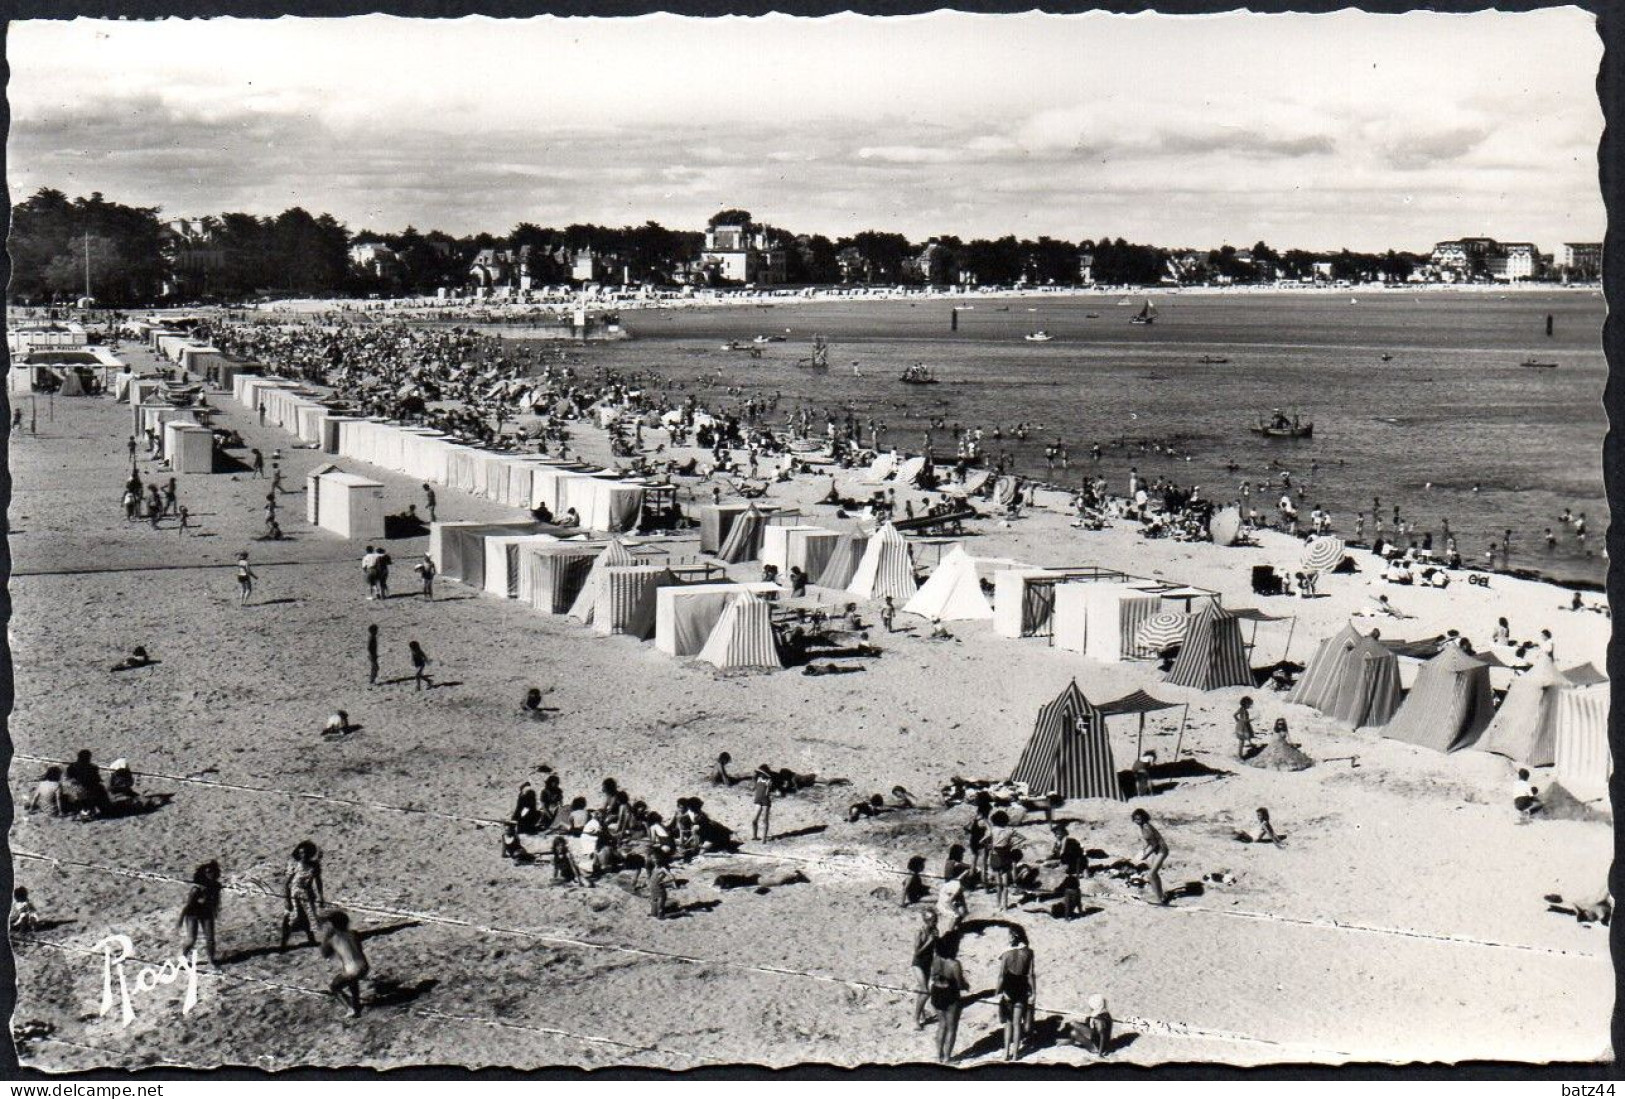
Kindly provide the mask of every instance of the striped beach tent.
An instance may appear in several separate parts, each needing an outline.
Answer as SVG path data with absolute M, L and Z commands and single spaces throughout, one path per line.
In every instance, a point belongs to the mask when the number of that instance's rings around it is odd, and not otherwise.
M 1409 694 L 1383 732 L 1385 736 L 1442 752 L 1456 751 L 1473 745 L 1494 716 L 1488 664 L 1462 651 L 1456 644 L 1449 644 L 1423 665 Z
M 1532 767 L 1551 766 L 1555 761 L 1555 748 L 1560 711 L 1558 698 L 1571 685 L 1548 655 L 1540 653 L 1528 670 L 1513 679 L 1493 719 L 1475 745 L 1477 749 L 1496 753 Z
M 698 659 L 711 664 L 722 670 L 764 669 L 781 669 L 783 664 L 771 625 L 769 604 L 750 591 L 744 591 L 729 604 L 717 622 L 698 655 Z
M 889 596 L 899 608 L 906 603 L 918 592 L 909 546 L 893 524 L 888 523 L 870 539 L 847 590 L 857 597 L 879 601 Z
M 735 519 L 717 552 L 718 560 L 728 563 L 738 563 L 755 560 L 760 557 L 766 519 L 759 509 L 751 507 Z
M 568 612 L 569 617 L 585 624 L 592 624 L 599 594 L 603 588 L 608 568 L 635 565 L 635 560 L 624 544 L 617 540 L 611 542 L 595 560 Z
M 852 581 L 867 544 L 868 538 L 859 531 L 850 531 L 841 534 L 831 551 L 824 567 L 815 579 L 816 586 L 841 590 L 846 588 Z
M 1340 650 L 1341 660 L 1334 692 L 1329 704 L 1319 707 L 1327 716 L 1352 728 L 1385 725 L 1397 710 L 1401 699 L 1400 674 L 1397 656 L 1375 639 L 1361 636 L 1350 647 Z
M 605 570 L 591 621 L 592 629 L 605 634 L 628 634 L 643 641 L 654 637 L 657 619 L 657 592 L 660 587 L 681 582 L 665 565 L 608 566 Z
M 1032 794 L 1056 793 L 1064 798 L 1106 798 L 1120 801 L 1125 800 L 1112 756 L 1104 715 L 1087 701 L 1073 679 L 1055 700 L 1040 709 L 1030 740 L 1011 775 L 1011 782 L 1025 783 Z
M 1303 704 L 1324 711 L 1335 697 L 1346 653 L 1357 646 L 1363 636 L 1348 622 L 1338 633 L 1321 641 L 1302 675 L 1287 698 L 1288 702 Z
M 603 544 L 566 542 L 526 546 L 524 553 L 524 568 L 527 579 L 522 581 L 520 597 L 528 600 L 534 608 L 549 614 L 562 614 L 568 612 L 582 589 L 597 557 L 605 550 Z
M 1254 681 L 1241 635 L 1239 620 L 1220 606 L 1216 600 L 1210 600 L 1203 608 L 1191 616 L 1186 636 L 1174 664 L 1166 678 L 1168 683 L 1203 690 L 1210 690 L 1230 686 L 1254 686 Z
M 1555 774 L 1562 784 L 1580 798 L 1590 800 L 1607 796 L 1612 764 L 1608 735 L 1610 686 L 1604 683 L 1566 688 L 1558 692 L 1558 716 L 1555 739 Z

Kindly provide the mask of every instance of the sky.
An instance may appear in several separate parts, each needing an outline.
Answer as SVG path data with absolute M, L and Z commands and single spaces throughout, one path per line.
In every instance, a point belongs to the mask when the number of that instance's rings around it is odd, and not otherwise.
M 1560 7 L 1531 13 L 1161 16 L 936 14 L 910 17 L 565 19 L 418 21 L 382 16 L 335 19 L 13 22 L 9 33 L 9 185 L 14 202 L 45 185 L 192 217 L 231 210 L 270 215 L 294 205 L 333 214 L 353 230 L 441 229 L 457 235 L 584 222 L 699 228 L 718 209 L 737 206 L 778 227 L 837 236 L 873 228 L 925 239 L 936 234 L 1092 239 L 1105 235 L 1173 247 L 1245 246 L 1425 250 L 1438 240 L 1480 234 L 1556 249 L 1563 241 L 1602 240 L 1605 218 L 1596 175 L 1602 119 L 1594 88 L 1602 48 L 1589 13 Z

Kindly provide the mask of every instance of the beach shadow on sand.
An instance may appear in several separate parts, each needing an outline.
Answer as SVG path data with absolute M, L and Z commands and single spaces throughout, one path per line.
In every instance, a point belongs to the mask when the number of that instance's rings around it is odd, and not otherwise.
M 699 914 L 709 913 L 717 908 L 723 903 L 719 900 L 711 900 L 693 901 L 670 909 L 664 914 L 664 919 L 669 920 L 687 918 Z
M 423 979 L 411 984 L 403 984 L 390 978 L 382 978 L 372 982 L 372 995 L 364 1001 L 364 1006 L 376 1008 L 404 1006 L 419 999 L 437 987 L 440 982 L 435 979 Z
M 296 597 L 281 597 L 272 599 L 255 601 L 249 605 L 258 606 L 269 606 L 301 603 L 303 601 Z
M 775 833 L 772 837 L 773 841 L 792 839 L 821 834 L 827 831 L 828 825 L 820 824 L 809 826 L 791 831 Z

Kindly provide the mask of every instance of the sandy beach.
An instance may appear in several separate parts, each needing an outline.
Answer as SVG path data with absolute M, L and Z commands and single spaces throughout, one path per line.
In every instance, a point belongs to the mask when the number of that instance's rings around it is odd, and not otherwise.
M 89 747 L 99 762 L 127 756 L 144 791 L 174 795 L 153 814 L 92 824 L 19 815 L 10 835 L 17 873 L 47 922 L 35 941 L 18 943 L 18 1023 L 43 1021 L 50 1034 L 22 1048 L 23 1063 L 46 1071 L 154 1064 L 640 1066 L 930 1061 L 934 1038 L 914 1028 L 909 951 L 918 916 L 899 905 L 904 865 L 919 854 L 934 874 L 971 815 L 963 804 L 847 823 L 848 802 L 902 784 L 931 806 L 948 777 L 1006 778 L 1039 710 L 1073 679 L 1091 700 L 1142 690 L 1190 706 L 1182 745 L 1203 770 L 1144 802 L 1173 848 L 1165 880 L 1203 888 L 1163 910 L 1104 875 L 1090 881 L 1086 918 L 1060 922 L 1035 906 L 1013 915 L 1031 934 L 1042 982 L 1039 1035 L 1105 993 L 1124 1036 L 1113 1062 L 1584 1060 L 1605 1057 L 1614 983 L 1606 931 L 1548 913 L 1541 895 L 1587 896 L 1601 889 L 1614 837 L 1608 822 L 1518 821 L 1511 762 L 1476 750 L 1445 756 L 1342 727 L 1269 691 L 1253 691 L 1263 729 L 1280 716 L 1316 766 L 1294 774 L 1238 763 L 1228 721 L 1242 688 L 1203 693 L 1163 685 L 1151 663 L 1106 664 L 963 622 L 942 642 L 907 615 L 856 675 L 717 677 L 705 668 L 445 581 L 432 604 L 406 595 L 369 603 L 359 565 L 362 547 L 304 523 L 304 475 L 329 460 L 214 392 L 217 422 L 284 463 L 286 543 L 255 542 L 266 484 L 243 472 L 179 477 L 197 532 L 126 522 L 119 506 L 130 410 L 103 398 L 40 400 L 39 434 L 11 438 L 12 647 L 17 665 L 10 792 L 21 803 L 44 767 Z M 749 789 L 706 786 L 707 766 L 724 749 L 746 775 L 759 762 L 850 780 L 775 803 L 775 840 L 680 867 L 679 919 L 652 921 L 645 900 L 608 881 L 591 890 L 554 886 L 544 862 L 518 867 L 499 856 L 501 822 L 543 763 L 561 773 L 566 796 L 595 795 L 605 775 L 664 812 L 679 796 L 701 794 L 717 820 L 749 835 Z M 1256 607 L 1286 620 L 1259 624 L 1252 665 L 1307 658 L 1382 588 L 1371 555 L 1351 550 L 1360 572 L 1323 578 L 1320 599 L 1254 596 L 1251 565 L 1297 569 L 1302 543 L 1267 531 L 1253 548 L 1143 540 L 1127 526 L 1092 533 L 1071 528 L 1060 494 L 1015 521 L 977 520 L 963 542 L 972 553 L 1045 565 L 1093 565 L 1215 589 L 1229 608 Z M 1568 591 L 1498 575 L 1486 586 L 1390 590 L 1409 620 L 1381 622 L 1384 637 L 1428 637 L 1456 628 L 1483 646 L 1502 615 L 1521 639 L 1551 629 L 1560 665 L 1605 664 L 1609 619 L 1566 610 Z M 213 858 L 224 868 L 220 971 L 199 973 L 196 1006 L 182 1014 L 182 981 L 140 996 L 130 1025 L 101 1010 L 105 937 L 128 934 L 139 957 L 159 962 L 179 947 L 175 922 L 193 866 Z M 310 948 L 276 952 L 280 878 L 289 849 L 307 837 L 323 847 L 328 898 L 352 912 L 373 963 L 366 1013 L 347 1021 L 324 991 L 331 967 Z M 1092 799 L 1061 808 L 1086 846 L 1131 859 L 1139 849 L 1127 804 Z M 960 1031 L 961 1065 L 999 1059 L 996 1006 L 986 997 L 968 1007 Z M 770 499 L 834 528 L 826 475 L 773 486 Z M 962 956 L 974 990 L 990 989 L 1003 934 L 969 935 Z M 440 519 L 521 519 L 523 515 L 439 488 Z M 392 471 L 340 461 L 384 483 L 390 512 L 424 504 L 418 484 Z M 238 608 L 230 563 L 246 547 L 261 578 L 252 605 Z M 413 638 L 435 659 L 436 690 L 414 691 L 406 653 Z M 1235 842 L 1265 805 L 1286 842 L 1278 848 Z M 1144 745 L 1172 758 L 1181 710 L 1150 720 Z M 379 624 L 384 674 L 369 689 L 363 645 L 367 624 Z M 551 687 L 547 722 L 522 719 L 518 703 L 529 686 Z M 641 540 L 681 561 L 699 560 L 698 535 Z M 1136 728 L 1120 718 L 1110 728 L 1117 767 L 1133 763 Z M 1083 1051 L 1045 1041 L 1029 1062 L 1092 1062 Z M 337 707 L 362 728 L 338 743 L 317 735 Z M 107 669 L 137 643 L 159 662 L 130 674 Z M 572 449 L 607 462 L 606 437 L 580 426 Z M 715 888 L 718 872 L 760 874 L 765 890 Z M 424 552 L 421 537 L 388 543 L 397 563 Z M 711 498 L 709 482 L 686 486 L 685 509 Z M 972 917 L 994 918 L 991 896 L 972 894 Z M 1048 846 L 1042 820 L 1027 820 L 1027 843 Z M 924 544 L 915 563 L 929 566 L 946 547 Z M 842 472 L 847 496 L 871 490 Z

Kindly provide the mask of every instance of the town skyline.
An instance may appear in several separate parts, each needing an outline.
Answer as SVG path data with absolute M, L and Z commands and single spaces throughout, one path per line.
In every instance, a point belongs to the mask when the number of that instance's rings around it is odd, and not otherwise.
M 1420 251 L 1463 234 L 1538 242 L 1542 251 L 1602 237 L 1604 218 L 1595 163 L 1602 122 L 1592 83 L 1601 47 L 1587 13 L 1568 9 L 1524 14 L 1156 17 L 935 15 L 890 20 L 853 16 L 818 19 L 459 20 L 429 24 L 377 16 L 346 20 L 18 23 L 11 28 L 12 190 L 99 191 L 179 218 L 232 209 L 266 216 L 295 205 L 331 213 L 354 232 L 397 233 L 409 225 L 459 236 L 507 233 L 517 223 L 700 226 L 711 211 L 735 205 L 796 233 L 900 232 L 916 241 L 938 236 L 1140 240 L 1178 248 L 1271 243 L 1310 250 Z

